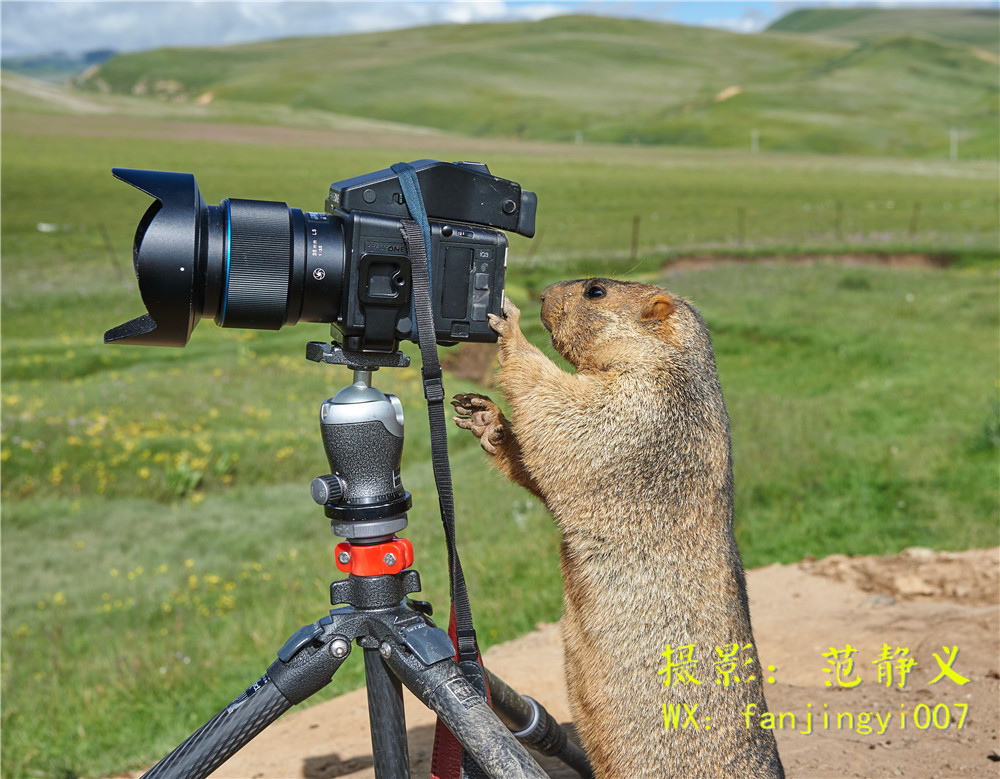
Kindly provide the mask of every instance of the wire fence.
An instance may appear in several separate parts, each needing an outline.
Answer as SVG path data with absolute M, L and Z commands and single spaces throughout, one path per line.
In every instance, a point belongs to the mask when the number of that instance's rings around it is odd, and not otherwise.
M 903 201 L 893 199 L 852 201 L 832 200 L 794 205 L 755 204 L 751 202 L 722 204 L 711 211 L 687 214 L 682 207 L 631 214 L 631 218 L 616 217 L 613 235 L 595 236 L 589 247 L 576 246 L 571 234 L 578 228 L 571 224 L 545 225 L 531 242 L 526 243 L 520 253 L 527 262 L 600 256 L 636 260 L 647 255 L 672 255 L 698 251 L 750 253 L 761 252 L 872 251 L 931 253 L 1000 252 L 1000 199 L 987 200 L 979 199 L 929 201 L 922 199 Z

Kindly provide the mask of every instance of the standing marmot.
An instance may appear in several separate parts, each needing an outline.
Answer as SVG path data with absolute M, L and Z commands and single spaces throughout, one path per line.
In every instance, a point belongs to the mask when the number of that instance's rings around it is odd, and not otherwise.
M 513 412 L 510 422 L 485 396 L 457 396 L 458 426 L 472 430 L 503 474 L 542 498 L 562 530 L 561 562 L 565 602 L 562 628 L 568 689 L 575 724 L 598 777 L 783 777 L 773 732 L 758 727 L 766 705 L 751 629 L 743 568 L 733 531 L 733 489 L 729 422 L 717 375 L 710 338 L 702 318 L 688 302 L 654 286 L 592 278 L 555 284 L 543 292 L 541 318 L 557 351 L 578 369 L 576 375 L 562 371 L 522 336 L 517 308 L 505 300 L 504 319 L 493 317 L 490 323 L 500 335 L 500 385 Z

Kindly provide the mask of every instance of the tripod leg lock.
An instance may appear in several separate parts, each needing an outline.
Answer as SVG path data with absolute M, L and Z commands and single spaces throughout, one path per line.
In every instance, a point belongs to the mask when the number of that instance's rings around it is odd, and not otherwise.
M 448 633 L 440 628 L 429 625 L 421 618 L 400 629 L 401 639 L 410 650 L 426 667 L 443 660 L 453 658 L 455 650 Z
M 520 695 L 497 676 L 487 669 L 485 673 L 494 709 L 516 738 L 524 744 L 541 753 L 557 757 L 583 777 L 590 779 L 594 775 L 588 759 L 581 748 L 568 739 L 566 732 L 541 704 L 529 697 Z
M 350 652 L 351 641 L 335 629 L 333 616 L 327 616 L 316 622 L 302 627 L 292 635 L 278 653 L 278 659 L 268 668 L 268 675 L 282 695 L 293 705 L 300 703 L 327 685 Z
M 314 641 L 322 635 L 324 628 L 321 622 L 315 622 L 300 628 L 288 639 L 284 645 L 278 652 L 278 659 L 285 663 L 289 663 L 299 651 Z
M 515 737 L 543 754 L 550 755 L 558 755 L 566 748 L 567 736 L 563 729 L 545 709 L 532 698 L 524 695 L 524 699 L 531 705 L 533 715 L 531 721 L 525 729 L 514 733 Z

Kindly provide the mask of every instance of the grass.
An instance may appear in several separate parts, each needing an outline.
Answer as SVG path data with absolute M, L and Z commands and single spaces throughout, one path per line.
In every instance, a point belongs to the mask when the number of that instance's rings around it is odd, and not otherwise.
M 997 449 L 985 445 L 984 431 L 995 425 L 998 375 L 996 287 L 979 287 L 980 270 L 969 273 L 845 268 L 833 265 L 760 268 L 744 265 L 668 278 L 668 286 L 690 290 L 712 324 L 720 369 L 733 421 L 740 536 L 750 565 L 799 559 L 803 554 L 822 556 L 839 547 L 851 553 L 893 553 L 910 544 L 954 549 L 997 543 Z
M 998 26 L 1000 14 L 995 8 L 982 8 L 940 7 L 899 9 L 854 7 L 837 9 L 829 8 L 811 8 L 794 10 L 769 26 L 768 31 L 821 35 L 859 41 L 865 41 L 898 34 L 900 30 L 981 46 L 995 54 L 999 53 Z
M 593 17 L 559 17 L 531 23 L 478 25 L 427 27 L 373 34 L 287 40 L 219 48 L 160 50 L 116 56 L 82 81 L 86 89 L 120 95 L 139 94 L 165 102 L 242 106 L 242 121 L 255 122 L 277 105 L 435 128 L 477 137 L 649 144 L 748 149 L 754 132 L 761 150 L 897 156 L 947 159 L 952 128 L 959 132 L 961 158 L 997 159 L 997 59 L 969 42 L 923 35 L 928 24 L 917 11 L 915 26 L 908 25 L 910 10 L 893 17 L 899 22 L 890 36 L 864 42 L 782 33 L 740 35 L 712 29 Z
M 141 311 L 126 252 L 147 199 L 110 177 L 112 165 L 194 171 L 210 204 L 228 196 L 280 199 L 303 208 L 319 208 L 329 182 L 407 159 L 481 157 L 497 172 L 539 192 L 539 237 L 513 241 L 507 284 L 533 340 L 552 353 L 538 318 L 537 293 L 550 281 L 595 273 L 659 282 L 696 301 L 713 330 L 719 367 L 733 422 L 739 538 L 747 566 L 794 561 L 806 555 L 892 553 L 912 544 L 951 549 L 997 544 L 998 278 L 994 165 L 619 147 L 499 144 L 495 154 L 463 138 L 364 149 L 305 144 L 293 129 L 275 130 L 271 144 L 225 143 L 226 128 L 195 142 L 156 137 L 163 124 L 136 118 L 123 139 L 114 117 L 45 119 L 15 111 L 4 115 L 1 444 L 3 513 L 2 738 L 5 777 L 106 775 L 151 763 L 260 675 L 291 631 L 323 615 L 334 570 L 328 522 L 307 497 L 308 481 L 326 468 L 315 419 L 319 403 L 347 381 L 346 372 L 302 360 L 303 341 L 325 338 L 326 326 L 302 325 L 272 333 L 199 326 L 185 350 L 102 346 L 101 332 Z M 460 545 L 482 644 L 508 640 L 561 613 L 557 533 L 541 506 L 489 470 L 475 440 L 457 429 L 449 432 L 458 507 Z M 445 556 L 432 487 L 427 426 L 416 370 L 376 373 L 376 386 L 401 396 L 408 415 L 403 480 L 415 498 L 406 535 L 414 541 L 426 597 L 446 612 Z M 790 251 L 802 254 L 883 251 L 927 252 L 962 260 L 946 270 L 748 261 Z M 671 259 L 682 254 L 736 255 L 743 260 L 695 272 L 672 269 Z M 360 684 L 360 664 L 351 661 L 325 696 Z M 448 392 L 483 390 L 469 381 L 447 375 Z M 641 218 L 637 252 L 631 252 L 633 218 Z M 915 202 L 921 203 L 917 230 L 910 230 Z

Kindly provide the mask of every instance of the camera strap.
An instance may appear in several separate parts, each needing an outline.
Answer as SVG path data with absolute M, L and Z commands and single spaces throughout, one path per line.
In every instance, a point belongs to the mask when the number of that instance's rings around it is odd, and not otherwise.
M 390 168 L 398 176 L 405 200 L 413 220 L 402 220 L 403 233 L 411 266 L 414 311 L 422 362 L 421 368 L 429 415 L 433 469 L 448 551 L 454 634 L 458 662 L 479 662 L 479 654 L 465 579 L 458 554 L 455 537 L 455 514 L 453 490 L 447 447 L 447 428 L 444 407 L 445 396 L 434 330 L 429 263 L 430 245 L 430 227 L 415 169 L 407 163 L 398 163 Z
M 489 701 L 488 690 L 476 639 L 466 585 L 456 545 L 454 497 L 447 448 L 447 429 L 444 408 L 445 395 L 434 329 L 430 274 L 430 226 L 415 169 L 407 163 L 399 163 L 391 167 L 398 177 L 412 220 L 402 220 L 402 230 L 411 266 L 415 327 L 422 360 L 421 369 L 429 416 L 433 469 L 448 552 L 452 603 L 449 633 L 456 648 L 459 667 L 470 683 Z M 436 724 L 431 770 L 432 779 L 485 779 L 485 774 L 439 718 Z

